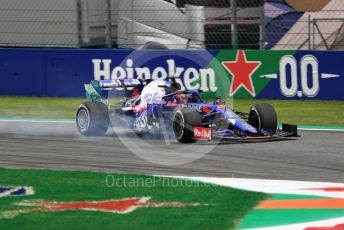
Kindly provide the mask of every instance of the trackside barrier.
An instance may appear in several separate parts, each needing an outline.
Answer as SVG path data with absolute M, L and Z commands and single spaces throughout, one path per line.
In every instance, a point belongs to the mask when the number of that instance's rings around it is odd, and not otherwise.
M 230 50 L 198 51 L 172 50 L 165 51 L 121 50 L 54 49 L 0 49 L 0 95 L 30 96 L 69 97 L 84 97 L 84 91 L 83 85 L 93 79 L 121 79 L 126 78 L 163 79 L 169 76 L 181 76 L 180 82 L 183 88 L 190 89 L 202 89 L 206 98 L 214 98 L 217 94 L 225 97 L 271 99 L 319 99 L 344 100 L 344 52 L 318 51 L 234 51 Z

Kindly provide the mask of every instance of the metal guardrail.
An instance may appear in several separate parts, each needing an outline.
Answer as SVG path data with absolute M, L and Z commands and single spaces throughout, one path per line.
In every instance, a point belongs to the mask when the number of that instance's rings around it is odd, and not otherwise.
M 309 39 L 310 43 L 310 48 L 311 50 L 324 49 L 329 50 L 339 48 L 343 48 L 336 42 L 340 42 L 339 40 L 344 38 L 343 30 L 344 28 L 344 18 L 314 18 L 310 21 L 312 29 L 310 35 L 311 35 Z M 336 25 L 335 31 L 333 27 L 331 31 L 327 31 L 327 29 L 331 29 L 331 24 L 332 26 L 335 21 L 336 24 L 340 23 L 340 26 Z M 321 42 L 317 44 L 317 35 Z M 323 24 L 326 23 L 325 28 L 322 24 Z
M 263 0 L 134 0 L 1 0 L 0 11 L 0 47 L 106 47 L 141 48 L 150 42 L 160 42 L 162 46 L 166 45 L 170 48 L 186 48 L 191 43 L 191 48 L 249 48 L 258 49 L 264 47 L 264 21 Z M 261 12 L 257 15 L 255 7 L 261 6 Z
M 266 0 L 265 7 L 253 8 L 262 5 L 263 0 L 119 0 L 1 0 L 0 9 L 0 47 L 58 47 L 139 48 L 200 49 L 299 49 L 321 50 L 344 49 L 344 16 L 340 17 L 342 10 L 325 10 L 321 11 L 325 17 L 312 16 L 307 13 L 299 12 L 286 3 Z M 186 4 L 194 4 L 193 7 L 186 7 Z M 294 27 L 303 28 L 295 31 Z
M 308 50 L 338 50 L 336 49 L 343 50 L 344 48 L 344 44 L 338 44 L 338 42 L 343 41 L 344 37 L 344 18 L 312 18 L 309 14 L 308 27 L 308 35 L 307 39 L 298 46 L 297 50 L 305 49 L 306 46 Z M 333 22 L 340 23 L 340 26 L 336 25 L 336 28 L 332 28 L 332 31 L 323 31 L 329 28 L 331 29 L 331 25 L 333 25 Z M 320 25 L 327 22 L 329 26 Z

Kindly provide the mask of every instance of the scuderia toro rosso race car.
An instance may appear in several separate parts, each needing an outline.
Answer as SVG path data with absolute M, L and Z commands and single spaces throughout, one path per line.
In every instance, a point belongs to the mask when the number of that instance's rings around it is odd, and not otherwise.
M 284 124 L 282 125 L 282 129 L 277 129 L 277 116 L 273 107 L 268 104 L 261 104 L 253 105 L 248 113 L 237 112 L 227 106 L 219 96 L 209 104 L 203 101 L 200 90 L 182 90 L 174 77 L 167 80 L 162 80 L 144 81 L 135 79 L 90 81 L 91 83 L 85 85 L 86 95 L 91 101 L 81 104 L 78 109 L 76 115 L 76 122 L 78 130 L 82 135 L 91 136 L 97 136 L 104 135 L 110 126 L 115 127 L 119 124 L 124 124 L 135 132 L 140 136 L 150 133 L 161 133 L 168 132 L 172 133 L 179 142 L 186 143 L 192 143 L 199 139 L 207 140 L 211 140 L 215 138 L 239 140 L 274 139 L 298 136 L 297 131 L 297 126 Z M 120 90 L 124 95 L 124 99 L 113 104 L 110 103 L 109 92 Z

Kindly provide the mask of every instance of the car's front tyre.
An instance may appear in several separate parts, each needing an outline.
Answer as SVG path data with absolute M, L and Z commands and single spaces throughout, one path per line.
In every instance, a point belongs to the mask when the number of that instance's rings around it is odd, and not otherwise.
M 267 131 L 272 134 L 276 134 L 275 133 L 277 129 L 277 115 L 275 110 L 273 106 L 269 104 L 256 104 L 258 105 L 253 105 L 250 110 L 249 117 L 249 124 L 256 128 L 258 132 L 262 133 L 263 131 Z
M 198 111 L 195 108 L 191 107 L 186 107 L 176 111 L 173 118 L 173 130 L 176 138 L 179 142 L 184 143 L 192 143 L 196 141 L 193 137 L 194 137 L 194 127 L 200 126 L 202 125 L 200 115 Z

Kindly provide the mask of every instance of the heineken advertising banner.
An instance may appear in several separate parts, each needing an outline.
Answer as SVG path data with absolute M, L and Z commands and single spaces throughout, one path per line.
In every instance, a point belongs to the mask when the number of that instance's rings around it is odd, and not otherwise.
M 179 50 L 171 51 L 113 50 L 79 50 L 29 49 L 0 49 L 0 95 L 30 96 L 73 97 L 84 97 L 84 91 L 83 84 L 88 83 L 92 80 L 136 78 L 145 79 L 165 79 L 171 76 L 177 77 L 183 89 L 201 89 L 205 98 L 213 98 L 219 94 L 224 97 L 270 99 L 319 99 L 344 100 L 344 52 L 318 51 L 236 51 L 232 50 L 210 51 L 185 51 Z

